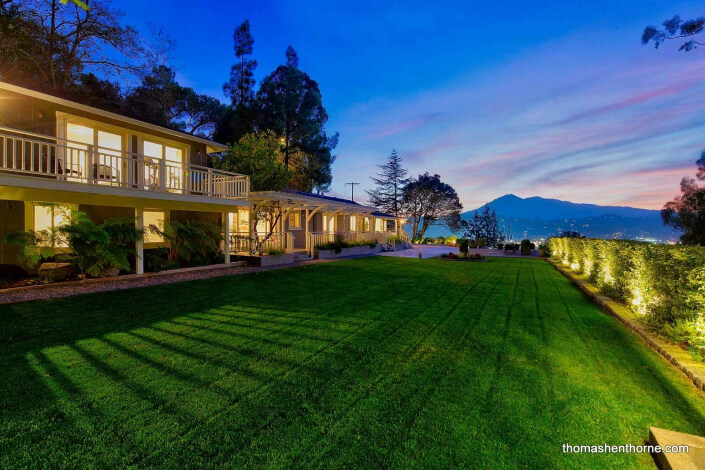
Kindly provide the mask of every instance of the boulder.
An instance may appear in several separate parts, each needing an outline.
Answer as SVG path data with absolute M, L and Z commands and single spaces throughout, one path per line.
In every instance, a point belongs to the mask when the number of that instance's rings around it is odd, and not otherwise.
M 75 267 L 69 263 L 58 263 L 52 262 L 50 263 L 42 263 L 38 270 L 38 274 L 41 280 L 46 283 L 51 282 L 58 282 L 63 281 L 75 274 Z

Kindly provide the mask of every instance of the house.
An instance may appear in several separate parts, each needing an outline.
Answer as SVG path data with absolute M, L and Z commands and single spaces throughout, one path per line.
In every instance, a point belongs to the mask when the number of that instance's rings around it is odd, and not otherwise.
M 10 84 L 0 82 L 0 264 L 18 264 L 17 247 L 5 242 L 5 236 L 16 231 L 49 229 L 58 225 L 73 212 L 81 211 L 97 224 L 110 217 L 124 216 L 133 217 L 138 228 L 154 226 L 162 228 L 174 220 L 211 219 L 223 227 L 225 263 L 230 263 L 231 254 L 253 254 L 252 240 L 270 250 L 311 253 L 316 245 L 332 239 L 336 232 L 349 241 L 373 239 L 383 241 L 389 236 L 404 233 L 393 215 L 379 213 L 373 208 L 342 199 L 294 191 L 250 193 L 249 176 L 218 170 L 208 166 L 209 154 L 226 150 L 227 146 L 195 136 Z M 165 241 L 149 230 L 143 241 L 137 243 L 136 273 L 144 273 L 144 250 L 164 246 Z M 264 219 L 258 216 L 264 204 L 273 209 L 271 216 Z
M 208 218 L 220 222 L 227 235 L 231 225 L 227 222 L 249 212 L 249 176 L 207 168 L 207 154 L 226 150 L 225 145 L 28 89 L 0 82 L 0 264 L 16 264 L 18 248 L 3 241 L 7 234 L 22 230 L 44 230 L 59 224 L 72 211 L 81 210 L 95 222 L 118 216 L 134 217 L 138 228 L 153 225 L 164 227 L 171 220 L 183 220 L 191 218 Z M 136 273 L 144 272 L 144 249 L 163 245 L 164 240 L 149 231 L 142 242 L 137 245 Z M 47 203 L 60 205 L 47 208 Z M 225 236 L 227 245 L 231 237 Z M 224 262 L 229 262 L 229 253 Z

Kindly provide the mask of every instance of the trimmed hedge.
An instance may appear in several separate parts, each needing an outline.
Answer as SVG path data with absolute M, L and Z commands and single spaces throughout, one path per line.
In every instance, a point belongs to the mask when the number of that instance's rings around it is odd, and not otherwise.
M 669 338 L 701 353 L 705 352 L 705 248 L 695 246 L 661 245 L 625 240 L 609 240 L 561 237 L 548 240 L 551 257 L 576 273 L 585 275 L 590 282 L 597 286 L 604 295 L 623 301 L 648 325 Z

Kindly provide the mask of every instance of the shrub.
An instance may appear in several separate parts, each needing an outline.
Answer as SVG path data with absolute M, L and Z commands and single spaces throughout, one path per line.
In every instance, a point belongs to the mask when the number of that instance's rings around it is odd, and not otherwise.
M 454 235 L 450 236 L 445 238 L 445 244 L 448 246 L 456 246 L 458 239 L 458 237 Z
M 461 253 L 467 254 L 469 249 L 469 241 L 470 240 L 462 238 L 464 239 L 459 239 L 457 240 L 457 244 Z
M 221 244 L 223 240 L 223 235 L 219 224 L 211 220 L 189 219 L 184 222 L 172 221 L 162 230 L 153 225 L 148 228 L 151 232 L 162 236 L 167 244 L 166 250 L 167 260 L 177 262 L 181 267 L 192 266 L 199 266 L 217 263 L 218 259 L 222 258 Z
M 267 254 L 271 256 L 281 256 L 287 253 L 284 251 L 286 250 L 274 248 L 269 250 L 268 250 Z
M 605 240 L 581 238 L 551 238 L 548 243 L 552 258 L 577 273 L 583 273 L 603 294 L 626 303 L 641 320 L 653 329 L 676 342 L 685 344 L 693 350 L 705 347 L 705 248 L 700 247 L 673 245 L 661 245 L 625 240 Z

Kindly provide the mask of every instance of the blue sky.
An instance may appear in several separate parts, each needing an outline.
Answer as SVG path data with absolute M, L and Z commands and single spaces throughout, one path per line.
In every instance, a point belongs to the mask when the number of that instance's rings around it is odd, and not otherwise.
M 584 202 L 657 208 L 678 192 L 680 178 L 694 173 L 694 162 L 705 145 L 705 50 L 679 54 L 675 43 L 658 50 L 640 44 L 641 32 L 646 24 L 657 24 L 677 13 L 684 17 L 704 15 L 695 2 L 644 1 L 444 2 L 289 2 L 283 1 L 219 2 L 145 1 L 125 0 L 114 4 L 126 12 L 126 21 L 146 30 L 148 22 L 160 25 L 176 42 L 174 61 L 180 82 L 224 100 L 221 88 L 233 61 L 232 31 L 244 18 L 251 21 L 258 80 L 283 62 L 285 48 L 291 44 L 299 53 L 300 67 L 319 82 L 330 118 L 327 130 L 340 132 L 332 189 L 337 195 L 350 194 L 343 183 L 357 181 L 356 198 L 393 147 L 401 153 L 412 173 L 435 172 L 457 189 L 467 210 L 509 192 L 524 197 L 535 195 Z

